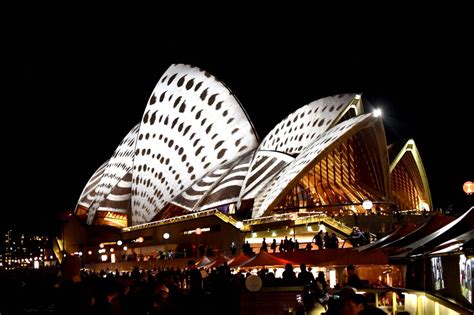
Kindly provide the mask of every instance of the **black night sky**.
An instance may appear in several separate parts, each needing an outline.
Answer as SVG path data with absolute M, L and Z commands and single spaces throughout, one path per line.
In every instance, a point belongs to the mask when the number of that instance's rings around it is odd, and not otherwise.
M 256 34 L 218 40 L 222 36 L 164 39 L 158 31 L 155 36 L 141 41 L 135 33 L 79 32 L 66 37 L 58 34 L 34 37 L 31 43 L 26 40 L 23 60 L 16 67 L 15 76 L 20 89 L 8 116 L 17 121 L 17 126 L 3 127 L 6 138 L 6 190 L 3 200 L 3 216 L 0 228 L 11 227 L 52 233 L 58 228 L 58 212 L 73 209 L 85 184 L 93 173 L 114 151 L 121 140 L 134 125 L 140 121 L 148 99 L 157 81 L 170 64 L 180 62 L 194 65 L 208 71 L 226 84 L 235 94 L 247 112 L 262 139 L 270 129 L 294 110 L 314 100 L 328 95 L 351 92 L 362 93 L 366 111 L 374 107 L 382 108 L 389 143 L 401 139 L 413 138 L 419 148 L 429 180 L 435 208 L 453 205 L 461 212 L 467 209 L 467 197 L 462 190 L 463 182 L 474 179 L 472 148 L 473 125 L 472 120 L 472 74 L 474 70 L 474 54 L 462 34 L 418 31 L 345 33 L 344 37 L 309 32 L 303 36 Z

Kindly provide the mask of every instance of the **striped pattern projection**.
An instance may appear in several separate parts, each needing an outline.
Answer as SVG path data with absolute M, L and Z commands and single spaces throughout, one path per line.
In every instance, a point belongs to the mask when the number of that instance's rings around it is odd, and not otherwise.
M 354 133 L 366 127 L 376 119 L 370 114 L 365 114 L 350 119 L 339 124 L 316 138 L 301 154 L 296 157 L 294 161 L 281 171 L 263 191 L 257 196 L 255 204 L 258 204 L 258 207 L 254 206 L 252 216 L 253 219 L 261 216 L 284 195 L 284 189 L 289 186 L 292 181 L 298 180 L 300 174 L 304 173 L 308 167 L 317 161 L 318 157 L 322 156 L 323 151 L 330 147 L 338 140 L 350 132 Z
M 94 202 L 95 198 L 96 195 L 95 190 L 101 179 L 104 173 L 106 167 L 109 160 L 108 160 L 102 164 L 94 173 L 86 185 L 83 191 L 79 200 L 78 205 L 88 209 L 93 202 Z
M 199 210 L 206 210 L 211 208 L 236 202 L 239 200 L 239 196 L 244 180 L 249 168 L 251 159 L 253 154 L 250 153 L 245 156 L 236 164 L 233 167 L 229 172 L 220 179 L 218 185 L 216 185 L 208 195 L 199 202 Z
M 105 200 L 102 201 L 98 210 L 99 211 L 106 211 L 122 213 L 128 214 L 130 209 L 131 193 L 132 179 L 132 175 L 129 171 L 122 179 L 111 191 L 107 196 Z
M 253 160 L 251 168 L 246 177 L 240 196 L 240 201 L 244 200 L 253 199 L 258 192 L 267 184 L 270 179 L 285 167 L 289 163 L 295 159 L 287 154 L 271 151 L 257 151 Z
M 192 212 L 198 203 L 205 195 L 208 192 L 216 185 L 221 178 L 231 170 L 231 167 L 237 162 L 233 161 L 232 162 L 225 164 L 210 172 L 205 175 L 199 180 L 189 187 L 174 199 L 172 203 Z
M 163 75 L 154 89 L 144 113 L 140 128 L 133 171 L 132 190 L 132 225 L 148 222 L 168 203 L 196 180 L 211 170 L 232 160 L 256 148 L 258 144 L 256 135 L 251 124 L 236 98 L 222 83 L 206 72 L 194 67 L 178 64 L 170 67 Z
M 114 187 L 123 179 L 126 174 L 132 170 L 136 140 L 139 128 L 139 124 L 137 124 L 126 136 L 121 142 L 108 162 L 100 182 L 94 190 L 96 195 L 94 203 L 90 206 L 87 221 L 88 224 L 92 224 L 97 210 L 101 207 L 101 204 Z
M 259 147 L 259 150 L 272 150 L 289 154 L 296 155 L 302 152 L 316 137 L 330 128 L 337 123 L 337 119 L 347 108 L 354 100 L 356 94 L 341 94 L 316 100 L 302 107 L 291 114 L 274 127 L 264 139 Z

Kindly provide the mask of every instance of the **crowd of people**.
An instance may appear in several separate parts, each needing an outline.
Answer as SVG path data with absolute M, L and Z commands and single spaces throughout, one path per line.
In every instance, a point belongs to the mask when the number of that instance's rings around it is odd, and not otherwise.
M 2 292 L 2 296 L 12 303 L 0 306 L 1 314 L 13 314 L 28 310 L 27 302 L 31 304 L 31 298 L 38 304 L 43 304 L 43 310 L 48 309 L 47 313 L 64 314 L 228 314 L 240 314 L 241 293 L 246 292 L 245 281 L 251 274 L 249 269 L 231 270 L 226 263 L 211 269 L 199 269 L 194 260 L 189 260 L 186 268 L 157 268 L 147 271 L 136 268 L 129 272 L 124 272 L 108 270 L 97 272 L 82 269 L 74 256 L 67 256 L 63 262 L 60 269 L 38 270 L 14 280 L 3 279 L 3 287 L 15 283 L 12 292 Z M 281 276 L 276 278 L 276 269 L 260 268 L 257 274 L 262 280 L 263 286 L 304 286 L 299 305 L 305 312 L 313 308 L 321 307 L 329 314 L 357 314 L 346 312 L 349 307 L 371 309 L 361 297 L 348 296 L 344 299 L 336 300 L 338 295 L 332 290 L 342 289 L 340 284 L 331 289 L 324 272 L 319 272 L 316 278 L 311 269 L 304 264 L 300 264 L 300 271 L 296 272 L 291 264 L 287 264 Z M 354 266 L 347 266 L 348 279 L 344 285 L 356 288 L 364 288 L 364 281 L 358 277 Z M 38 272 L 43 272 L 41 280 Z M 377 313 L 360 313 L 364 314 L 379 314 Z M 34 284 L 29 282 L 36 279 Z
M 323 233 L 322 229 L 314 236 L 311 242 L 307 242 L 302 249 L 301 245 L 295 237 L 294 241 L 292 237 L 285 236 L 278 244 L 276 239 L 273 239 L 269 246 L 264 236 L 260 247 L 260 251 L 264 251 L 269 252 L 270 249 L 272 253 L 281 252 L 292 252 L 302 250 L 311 251 L 313 248 L 312 244 L 314 243 L 319 250 L 333 248 L 339 248 L 339 240 L 335 233 L 330 234 L 327 232 Z M 242 250 L 244 254 L 254 254 L 251 244 L 247 240 L 242 246 Z
M 330 236 L 328 232 L 326 232 L 323 236 L 323 232 L 321 229 L 313 238 L 313 240 L 320 250 L 322 249 L 337 248 L 339 247 L 339 241 L 335 233 L 332 233 Z

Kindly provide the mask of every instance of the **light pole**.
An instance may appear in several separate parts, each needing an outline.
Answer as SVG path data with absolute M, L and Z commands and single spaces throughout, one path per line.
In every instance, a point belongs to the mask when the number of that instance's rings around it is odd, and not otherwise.
M 195 255 L 199 258 L 201 256 L 200 253 L 200 248 L 199 237 L 202 232 L 203 231 L 199 228 L 196 228 L 195 231 L 195 233 L 197 237 L 197 255 Z M 204 252 L 204 254 L 203 257 L 205 254 Z
M 366 214 L 369 215 L 373 206 L 373 205 L 372 201 L 368 200 L 365 200 L 362 204 L 363 208 L 366 210 Z M 370 218 L 368 218 L 368 230 L 369 240 L 368 240 L 370 243 Z

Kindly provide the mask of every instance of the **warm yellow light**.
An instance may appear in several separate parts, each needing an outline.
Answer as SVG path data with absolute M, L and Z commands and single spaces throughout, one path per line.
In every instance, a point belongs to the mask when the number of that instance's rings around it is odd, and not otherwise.
M 163 236 L 164 239 L 169 239 L 170 235 L 169 233 L 164 233 Z
M 472 195 L 470 194 L 474 193 L 474 183 L 470 181 L 468 181 L 464 183 L 463 188 L 464 192 L 469 195 Z
M 375 109 L 373 112 L 374 117 L 378 117 L 382 116 L 382 111 L 379 109 Z
M 241 221 L 237 221 L 236 223 L 236 227 L 239 229 L 241 229 L 243 226 L 243 222 Z
M 123 242 L 120 240 L 118 240 L 117 243 L 118 246 L 121 246 Z

